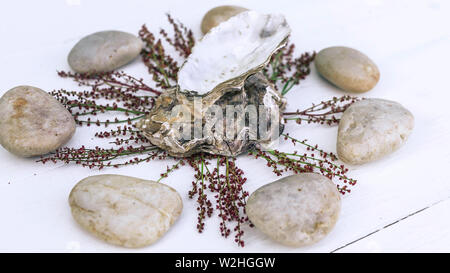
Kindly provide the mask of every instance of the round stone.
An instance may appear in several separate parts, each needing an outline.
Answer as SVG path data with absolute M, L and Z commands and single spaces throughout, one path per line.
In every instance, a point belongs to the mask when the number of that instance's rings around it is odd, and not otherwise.
M 345 162 L 351 164 L 361 164 L 379 159 L 395 151 L 405 143 L 414 126 L 414 118 L 412 114 L 399 103 L 382 99 L 365 99 L 351 105 L 343 114 L 339 123 L 337 143 L 337 152 L 340 159 Z
M 346 47 L 330 47 L 320 51 L 315 58 L 315 66 L 320 75 L 338 87 L 346 91 L 357 92 L 359 93 L 371 90 L 377 83 L 380 77 L 380 73 L 376 65 L 364 54 L 354 49 Z
M 201 29 L 203 33 L 204 34 L 205 34 L 212 28 L 227 20 L 233 16 L 234 16 L 249 9 L 243 8 L 244 7 L 226 5 L 224 6 L 219 6 L 212 9 L 207 12 L 203 18 L 201 24 Z
M 313 173 L 304 173 L 286 177 L 261 187 L 252 194 L 247 201 L 246 210 L 248 216 L 251 222 L 260 230 L 274 240 L 282 244 L 289 246 L 298 247 L 312 244 L 324 238 L 331 230 L 337 221 L 341 207 L 340 200 L 340 195 L 336 186 L 331 180 L 319 174 Z
M 137 37 L 129 33 L 118 31 L 102 31 L 87 36 L 80 40 L 73 48 L 69 54 L 68 58 L 68 62 L 71 68 L 75 71 L 81 73 L 110 72 L 130 62 L 136 58 L 142 50 L 143 42 Z
M 18 156 L 27 157 L 42 155 L 55 150 L 70 140 L 75 131 L 76 125 L 72 116 L 64 106 L 48 93 L 38 88 L 30 86 L 18 86 L 6 92 L 0 99 L 0 144 L 8 151 Z
M 69 197 L 69 202 L 74 219 L 84 228 L 99 238 L 109 243 L 126 247 L 134 248 L 146 246 L 152 244 L 166 233 L 182 212 L 182 201 L 180 196 L 173 188 L 157 182 L 119 175 L 97 175 L 88 177 L 80 181 L 72 190 Z

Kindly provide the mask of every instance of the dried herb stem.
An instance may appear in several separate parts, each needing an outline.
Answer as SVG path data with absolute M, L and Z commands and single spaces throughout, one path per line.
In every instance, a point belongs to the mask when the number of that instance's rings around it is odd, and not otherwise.
M 346 95 L 341 97 L 333 97 L 332 99 L 315 104 L 303 110 L 298 110 L 294 112 L 288 112 L 282 113 L 286 120 L 293 120 L 300 124 L 304 121 L 308 123 L 312 123 L 325 124 L 330 126 L 339 123 L 340 117 L 341 114 L 356 101 L 361 100 L 357 97 L 354 97 Z

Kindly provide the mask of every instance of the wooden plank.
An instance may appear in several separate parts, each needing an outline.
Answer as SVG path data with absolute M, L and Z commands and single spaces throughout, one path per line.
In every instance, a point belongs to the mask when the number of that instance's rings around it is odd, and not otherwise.
M 448 83 L 448 50 L 450 46 L 449 15 L 449 2 L 441 1 L 426 2 L 396 1 L 385 2 L 356 0 L 338 4 L 333 1 L 309 3 L 286 1 L 277 1 L 277 12 L 285 14 L 293 30 L 292 39 L 299 51 L 316 50 L 333 45 L 348 45 L 361 50 L 375 60 L 381 70 L 381 80 L 376 88 L 363 96 L 396 100 L 412 111 L 416 119 L 415 130 L 405 146 L 391 156 L 377 162 L 351 168 L 350 175 L 360 180 L 352 193 L 343 198 L 341 216 L 336 227 L 324 240 L 312 246 L 298 249 L 287 248 L 274 243 L 255 229 L 246 230 L 247 247 L 243 249 L 236 247 L 232 241 L 220 238 L 216 219 L 209 220 L 204 234 L 198 234 L 195 229 L 196 215 L 195 202 L 186 198 L 193 173 L 189 170 L 178 170 L 165 181 L 183 195 L 184 210 L 180 219 L 170 232 L 155 245 L 138 251 L 241 251 L 330 252 L 370 234 L 363 242 L 376 235 L 375 231 L 382 229 L 385 241 L 393 240 L 385 249 L 409 250 L 434 249 L 443 250 L 448 237 L 443 232 L 441 218 L 436 212 L 428 217 L 426 230 L 437 234 L 432 240 L 420 239 L 419 233 L 409 235 L 418 242 L 404 243 L 399 235 L 410 233 L 410 228 L 405 224 L 398 227 L 399 231 L 384 227 L 405 217 L 410 216 L 392 227 L 420 216 L 424 211 L 413 216 L 409 215 L 450 196 L 450 185 L 446 171 L 450 162 L 448 108 L 450 93 L 445 89 Z M 79 89 L 69 80 L 57 78 L 55 69 L 68 69 L 65 57 L 76 40 L 84 35 L 98 30 L 115 28 L 136 33 L 142 23 L 146 23 L 154 31 L 166 25 L 164 13 L 168 11 L 192 28 L 199 38 L 199 20 L 207 9 L 220 3 L 209 3 L 198 9 L 191 9 L 189 1 L 142 2 L 128 0 L 127 5 L 115 6 L 106 1 L 81 1 L 79 5 L 39 3 L 25 10 L 19 0 L 12 2 L 0 11 L 0 36 L 9 38 L 8 43 L 0 43 L 0 50 L 8 53 L 0 55 L 1 93 L 17 85 L 26 84 L 35 85 L 47 90 L 58 88 Z M 71 218 L 67 198 L 72 186 L 84 177 L 101 173 L 115 173 L 156 180 L 169 162 L 158 162 L 99 172 L 74 166 L 53 165 L 43 166 L 30 159 L 18 159 L 0 148 L 0 215 L 5 219 L 0 227 L 0 251 L 71 251 L 130 251 L 105 244 L 80 229 Z M 313 68 L 312 74 L 302 84 L 287 95 L 289 111 L 332 97 L 346 94 L 321 79 Z M 301 139 L 307 138 L 329 151 L 335 151 L 336 128 L 288 124 L 286 131 Z M 247 189 L 251 192 L 262 185 L 278 178 L 261 162 L 244 156 L 238 159 L 248 178 Z M 92 146 L 99 144 L 89 129 L 79 129 L 69 145 L 74 146 L 85 144 Z M 274 12 L 273 1 L 254 1 L 246 1 L 246 6 L 268 12 Z M 144 66 L 138 60 L 125 68 L 127 72 L 149 79 Z M 361 243 L 341 249 L 369 250 Z M 282 143 L 280 150 L 295 149 L 288 143 Z M 129 19 L 118 20 L 120 14 L 132 14 Z M 21 24 L 14 18 L 21 13 Z M 38 8 L 43 14 L 34 12 Z
M 416 212 L 371 234 L 370 236 L 363 238 L 340 249 L 336 252 L 446 252 L 450 252 L 450 219 L 448 216 L 450 209 L 450 198 Z

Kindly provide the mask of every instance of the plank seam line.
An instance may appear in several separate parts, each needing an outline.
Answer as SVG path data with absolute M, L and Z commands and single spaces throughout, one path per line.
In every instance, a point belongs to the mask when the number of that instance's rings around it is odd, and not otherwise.
M 340 250 L 368 237 L 383 230 L 396 224 L 410 217 L 420 213 L 442 202 L 446 201 L 450 199 L 450 196 L 449 196 L 430 205 L 424 208 L 420 209 L 405 216 L 374 231 L 367 234 L 353 241 L 335 249 L 329 253 L 334 253 Z

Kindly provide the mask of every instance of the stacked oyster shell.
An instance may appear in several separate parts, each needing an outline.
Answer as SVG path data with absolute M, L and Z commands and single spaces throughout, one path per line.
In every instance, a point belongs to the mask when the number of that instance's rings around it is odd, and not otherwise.
M 290 29 L 282 15 L 263 15 L 251 10 L 235 16 L 212 29 L 195 46 L 192 53 L 183 65 L 178 74 L 178 84 L 175 88 L 167 90 L 156 100 L 155 105 L 147 117 L 136 124 L 150 142 L 176 156 L 187 156 L 200 152 L 231 156 L 237 155 L 255 146 L 264 148 L 276 142 L 283 129 L 282 111 L 285 106 L 285 101 L 280 94 L 261 72 L 274 53 L 286 44 Z M 254 128 L 254 115 L 256 109 L 257 120 L 256 124 L 258 128 Z

